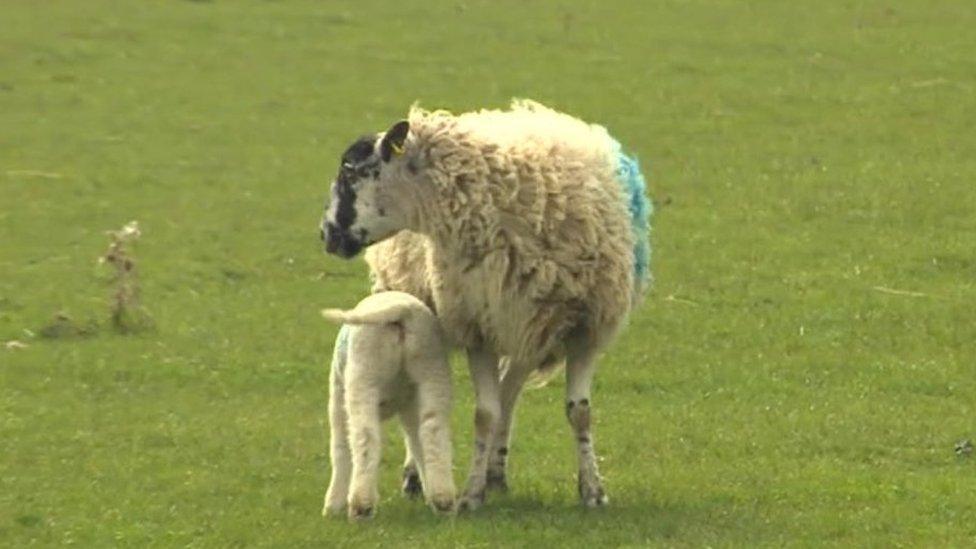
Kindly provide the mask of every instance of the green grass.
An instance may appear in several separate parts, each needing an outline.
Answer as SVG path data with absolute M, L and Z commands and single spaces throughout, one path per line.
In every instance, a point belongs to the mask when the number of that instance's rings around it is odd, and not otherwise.
M 161 546 L 750 546 L 761 545 L 960 546 L 976 544 L 976 458 L 957 458 L 952 445 L 976 434 L 976 109 L 976 10 L 968 0 L 861 2 L 516 2 L 67 2 L 6 0 L 0 8 L 0 341 L 22 340 L 29 348 L 0 351 L 0 545 Z M 602 363 L 595 390 L 595 435 L 613 506 L 587 513 L 576 505 L 573 443 L 562 413 L 562 382 L 525 394 L 513 449 L 511 491 L 474 515 L 442 521 L 396 494 L 402 445 L 390 427 L 378 518 L 361 526 L 318 516 L 327 479 L 326 366 L 335 330 L 316 316 L 318 307 L 353 304 L 367 289 L 364 265 L 322 255 L 316 225 L 341 148 L 361 132 L 384 129 L 414 102 L 459 110 L 506 104 L 511 96 L 527 96 L 606 125 L 644 160 L 657 207 L 654 237 L 656 287 Z M 94 261 L 108 244 L 104 233 L 138 218 L 145 234 L 136 248 L 145 301 L 156 331 L 49 340 L 29 337 L 61 310 L 80 322 L 107 320 L 109 287 Z M 459 366 L 455 438 L 459 481 L 470 452 L 471 389 Z

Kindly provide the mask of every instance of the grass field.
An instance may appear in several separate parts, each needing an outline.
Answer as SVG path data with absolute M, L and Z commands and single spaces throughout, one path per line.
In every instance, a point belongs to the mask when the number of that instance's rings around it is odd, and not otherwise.
M 161 2 L 6 0 L 0 3 L 0 341 L 21 340 L 27 348 L 0 348 L 0 546 L 404 546 L 970 546 L 976 544 L 976 457 L 957 456 L 953 445 L 976 434 L 976 9 L 970 1 L 756 2 L 707 1 L 619 2 Z M 642 157 L 655 200 L 655 288 L 601 364 L 594 393 L 596 438 L 612 506 L 588 513 L 576 504 L 574 445 L 562 412 L 562 381 L 526 394 L 520 408 L 508 493 L 471 516 L 442 521 L 397 494 L 402 444 L 388 428 L 379 516 L 367 525 L 319 517 L 327 477 L 326 366 L 336 329 L 317 317 L 319 307 L 352 305 L 367 289 L 365 265 L 323 256 L 316 227 L 341 148 L 363 131 L 379 131 L 403 115 L 411 102 L 457 110 L 505 105 L 512 96 L 530 97 L 602 124 Z M 108 275 L 94 262 L 108 244 L 104 233 L 134 218 L 144 229 L 136 251 L 144 301 L 156 328 L 129 336 L 107 328 Z M 470 457 L 471 387 L 458 363 L 455 443 L 459 481 Z M 87 337 L 43 338 L 36 334 L 61 310 L 77 323 L 100 322 L 103 329 Z

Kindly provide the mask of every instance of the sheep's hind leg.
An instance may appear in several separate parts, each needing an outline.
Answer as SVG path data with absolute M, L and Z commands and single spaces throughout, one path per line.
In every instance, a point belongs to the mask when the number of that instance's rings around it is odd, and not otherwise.
M 590 391 L 596 364 L 596 353 L 594 349 L 580 349 L 568 356 L 567 367 L 567 391 L 566 414 L 576 439 L 579 467 L 578 488 L 581 501 L 586 507 L 595 507 L 605 505 L 608 501 L 597 466 L 597 459 L 593 444 L 591 429 Z
M 484 504 L 489 446 L 492 440 L 500 414 L 500 407 L 498 368 L 498 357 L 491 353 L 469 350 L 468 355 L 469 369 L 476 395 L 475 428 L 475 444 L 469 474 L 464 493 L 457 504 L 460 510 L 474 510 Z

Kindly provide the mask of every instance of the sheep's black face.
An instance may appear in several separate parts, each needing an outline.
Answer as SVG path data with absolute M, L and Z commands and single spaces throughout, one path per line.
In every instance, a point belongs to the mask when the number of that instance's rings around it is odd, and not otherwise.
M 377 136 L 363 136 L 351 145 L 342 156 L 340 169 L 331 189 L 331 199 L 328 204 L 322 228 L 322 237 L 325 242 L 327 252 L 346 258 L 354 257 L 366 245 L 365 236 L 361 231 L 354 231 L 353 227 L 357 219 L 357 194 L 363 180 L 378 178 L 380 167 L 380 157 L 374 153 Z
M 332 185 L 331 195 L 321 227 L 321 236 L 325 243 L 326 252 L 345 258 L 353 258 L 366 246 L 390 236 L 404 228 L 403 201 L 395 184 L 395 176 L 391 164 L 395 155 L 402 154 L 403 146 L 409 127 L 406 122 L 400 122 L 381 137 L 377 135 L 362 136 L 349 147 L 342 156 L 340 170 Z

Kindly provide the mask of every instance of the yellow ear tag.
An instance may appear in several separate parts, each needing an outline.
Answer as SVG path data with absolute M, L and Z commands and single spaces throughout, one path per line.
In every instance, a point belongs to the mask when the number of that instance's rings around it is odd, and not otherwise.
M 404 153 L 404 149 L 402 145 L 399 145 L 394 143 L 390 143 L 391 148 L 393 153 L 399 156 L 403 154 Z

